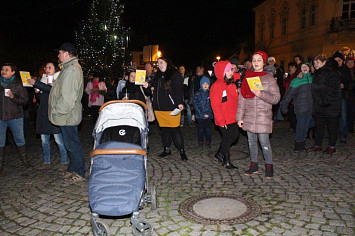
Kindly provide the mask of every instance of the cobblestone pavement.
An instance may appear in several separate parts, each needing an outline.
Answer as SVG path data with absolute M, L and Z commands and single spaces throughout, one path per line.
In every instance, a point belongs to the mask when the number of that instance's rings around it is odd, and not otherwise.
M 218 132 L 213 132 L 212 148 L 197 148 L 197 133 L 196 128 L 183 127 L 186 150 L 189 160 L 182 162 L 176 149 L 172 147 L 172 155 L 167 158 L 158 158 L 162 150 L 160 138 L 156 131 L 150 138 L 150 150 L 148 168 L 150 182 L 157 187 L 158 208 L 152 211 L 148 205 L 141 211 L 140 218 L 151 223 L 156 235 L 303 235 L 354 235 L 355 225 L 355 135 L 350 135 L 347 146 L 338 148 L 336 153 L 331 156 L 304 152 L 298 155 L 293 154 L 293 135 L 286 122 L 277 122 L 271 140 L 274 156 L 275 176 L 273 180 L 264 180 L 264 170 L 261 156 L 259 163 L 261 167 L 260 173 L 249 177 L 242 175 L 249 163 L 246 137 L 241 135 L 238 145 L 231 147 L 231 161 L 240 168 L 236 170 L 227 170 L 212 159 L 220 140 Z M 90 221 L 90 213 L 87 190 L 87 181 L 73 184 L 68 183 L 59 177 L 59 153 L 52 140 L 52 146 L 54 163 L 50 169 L 39 171 L 35 168 L 25 169 L 19 162 L 14 145 L 7 144 L 3 175 L 0 176 L 0 235 L 92 235 Z M 204 225 L 185 219 L 179 211 L 179 205 L 189 197 L 220 193 L 239 196 L 257 203 L 260 207 L 260 214 L 252 220 L 243 224 L 227 225 Z M 131 235 L 131 226 L 128 217 L 118 219 L 102 219 L 110 228 L 111 233 L 117 235 Z M 91 120 L 84 120 L 80 133 L 88 168 L 90 161 L 89 155 L 93 142 L 91 135 Z M 33 155 L 31 162 L 37 166 L 42 163 L 40 138 L 30 134 L 27 138 L 29 152 Z M 312 146 L 312 141 L 308 140 L 307 146 Z

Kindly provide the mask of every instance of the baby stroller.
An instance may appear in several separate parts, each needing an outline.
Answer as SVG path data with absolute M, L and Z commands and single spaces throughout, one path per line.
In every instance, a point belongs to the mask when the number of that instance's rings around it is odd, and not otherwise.
M 146 116 L 147 107 L 143 102 L 136 100 L 115 100 L 103 104 L 100 109 L 100 114 L 93 131 L 94 143 L 94 147 L 91 153 L 91 165 L 89 183 L 89 200 L 92 213 L 91 221 L 93 235 L 109 235 L 109 229 L 103 222 L 99 220 L 99 215 L 112 216 L 123 216 L 131 214 L 132 233 L 135 235 L 151 235 L 152 229 L 151 225 L 147 222 L 139 220 L 139 210 L 143 208 L 146 203 L 150 203 L 153 210 L 157 207 L 155 186 L 152 186 L 149 194 L 148 191 L 147 162 L 148 122 Z

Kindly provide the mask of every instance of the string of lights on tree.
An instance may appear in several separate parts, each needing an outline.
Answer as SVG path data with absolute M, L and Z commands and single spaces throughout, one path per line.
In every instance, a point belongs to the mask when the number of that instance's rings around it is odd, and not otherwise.
M 117 0 L 93 0 L 90 6 L 88 18 L 82 21 L 79 29 L 75 33 L 79 56 L 83 67 L 86 73 L 95 73 L 106 74 L 107 70 L 121 69 L 125 62 L 126 46 L 128 46 L 128 32 L 124 27 L 121 21 L 121 16 L 124 11 L 124 5 Z

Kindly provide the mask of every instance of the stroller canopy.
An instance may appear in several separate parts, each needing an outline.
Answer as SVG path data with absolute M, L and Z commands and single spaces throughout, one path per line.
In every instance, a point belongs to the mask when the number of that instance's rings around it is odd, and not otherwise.
M 141 130 L 147 130 L 147 121 L 145 111 L 139 104 L 133 103 L 112 103 L 107 105 L 101 110 L 100 114 L 93 131 L 93 136 L 96 141 L 97 135 L 104 131 L 105 129 L 110 127 L 126 125 L 130 126 L 137 127 Z

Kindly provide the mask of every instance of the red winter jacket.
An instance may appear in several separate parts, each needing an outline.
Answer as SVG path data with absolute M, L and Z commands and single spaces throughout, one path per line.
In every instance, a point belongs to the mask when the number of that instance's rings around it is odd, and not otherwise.
M 237 122 L 236 117 L 237 110 L 238 104 L 238 92 L 235 83 L 227 84 L 224 79 L 224 70 L 226 66 L 229 62 L 225 61 L 217 63 L 215 67 L 215 73 L 217 80 L 212 86 L 210 92 L 210 97 L 212 109 L 214 114 L 215 124 L 219 126 L 223 126 Z M 234 80 L 238 79 L 238 74 L 234 74 Z

